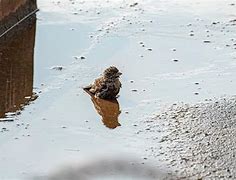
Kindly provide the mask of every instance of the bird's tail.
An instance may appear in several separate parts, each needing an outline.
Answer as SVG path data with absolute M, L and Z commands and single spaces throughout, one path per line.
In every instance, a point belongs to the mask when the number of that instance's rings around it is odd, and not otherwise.
M 90 90 L 92 87 L 92 85 L 87 85 L 89 86 L 83 87 L 84 92 L 85 91 L 86 92 L 92 97 L 94 96 L 94 94 L 90 92 Z
M 89 85 L 82 88 L 86 91 L 89 91 L 92 87 L 92 85 Z

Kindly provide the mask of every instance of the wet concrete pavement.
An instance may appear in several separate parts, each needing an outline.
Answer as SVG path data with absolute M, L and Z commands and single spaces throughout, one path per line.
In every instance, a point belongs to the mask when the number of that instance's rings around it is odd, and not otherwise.
M 235 81 L 235 42 L 236 44 L 234 25 L 235 13 L 235 6 L 230 1 L 196 1 L 192 2 L 184 1 L 139 1 L 135 6 L 134 2 L 120 1 L 69 1 L 65 0 L 57 2 L 42 0 L 38 2 L 40 10 L 38 14 L 34 63 L 34 92 L 38 94 L 39 98 L 24 109 L 21 114 L 13 117 L 15 121 L 11 123 L 4 123 L 0 125 L 3 130 L 1 137 L 0 159 L 5 163 L 0 163 L 0 178 L 4 179 L 23 178 L 36 174 L 45 174 L 63 164 L 70 162 L 76 162 L 98 157 L 114 156 L 122 157 L 131 156 L 138 157 L 139 163 L 147 163 L 151 161 L 155 167 L 173 172 L 177 169 L 184 167 L 177 165 L 173 168 L 165 164 L 166 158 L 157 159 L 155 150 L 163 145 L 153 140 L 153 136 L 161 137 L 169 133 L 169 130 L 159 132 L 161 127 L 156 127 L 159 121 L 153 121 L 151 125 L 155 129 L 153 133 L 146 121 L 164 107 L 178 102 L 193 103 L 224 95 L 234 95 L 236 90 Z M 106 67 L 114 64 L 121 70 L 123 87 L 118 101 L 121 112 L 118 118 L 120 126 L 112 130 L 108 128 L 94 107 L 89 95 L 84 92 L 81 87 L 93 81 Z M 183 176 L 187 177 L 196 170 L 190 170 Z M 174 159 L 169 152 L 170 159 Z M 175 155 L 176 149 L 172 148 Z M 176 129 L 184 128 L 181 126 Z

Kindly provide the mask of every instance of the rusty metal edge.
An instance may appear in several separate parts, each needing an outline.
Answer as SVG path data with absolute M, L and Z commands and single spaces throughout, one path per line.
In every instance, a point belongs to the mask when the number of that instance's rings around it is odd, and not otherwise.
M 0 33 L 0 38 L 1 38 L 14 28 L 25 20 L 33 15 L 39 11 L 38 7 L 37 9 L 36 9 L 27 15 L 16 23 L 9 28 L 4 32 L 1 34 Z

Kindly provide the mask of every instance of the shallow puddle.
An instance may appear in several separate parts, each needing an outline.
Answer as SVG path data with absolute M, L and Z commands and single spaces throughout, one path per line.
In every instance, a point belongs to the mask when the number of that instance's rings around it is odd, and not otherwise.
M 21 112 L 13 123 L 1 123 L 0 127 L 5 129 L 0 137 L 1 142 L 0 159 L 7 163 L 0 163 L 0 178 L 28 177 L 35 174 L 46 174 L 51 170 L 66 162 L 72 162 L 96 158 L 101 156 L 116 155 L 125 159 L 125 155 L 138 157 L 140 163 L 146 163 L 149 156 L 146 150 L 154 144 L 146 135 L 150 128 L 145 126 L 144 122 L 164 106 L 182 101 L 187 102 L 196 102 L 226 94 L 230 95 L 235 94 L 236 88 L 234 84 L 236 80 L 235 43 L 233 25 L 227 25 L 234 16 L 232 7 L 219 1 L 213 4 L 209 1 L 186 2 L 182 1 L 160 1 L 150 0 L 146 1 L 138 0 L 136 4 L 120 0 L 115 1 L 74 1 L 64 0 L 55 2 L 46 0 L 40 0 L 39 5 L 40 11 L 37 15 L 37 21 L 28 26 L 27 30 L 17 31 L 13 38 L 0 40 L 5 44 L 0 46 L 0 71 L 1 75 L 0 100 L 0 117 L 5 118 L 7 112 Z M 123 74 L 121 78 L 122 86 L 119 98 L 114 102 L 96 99 L 83 91 L 82 87 L 91 83 L 110 65 L 116 65 Z M 40 96 L 37 100 L 25 107 L 34 95 L 34 91 Z M 221 6 L 226 10 L 215 12 L 215 8 Z M 160 134 L 152 134 L 158 138 Z M 215 20 L 222 22 L 214 24 Z M 212 7 L 207 10 L 203 7 Z M 159 166 L 159 161 L 154 164 Z

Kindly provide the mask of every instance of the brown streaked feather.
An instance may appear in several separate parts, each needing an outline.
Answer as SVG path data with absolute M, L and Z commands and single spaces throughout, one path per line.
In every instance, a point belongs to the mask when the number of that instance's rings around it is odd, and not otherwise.
M 96 79 L 94 83 L 92 85 L 89 91 L 94 94 L 95 94 L 103 89 L 101 88 L 104 88 L 104 79 L 105 78 L 101 77 L 97 79 Z

